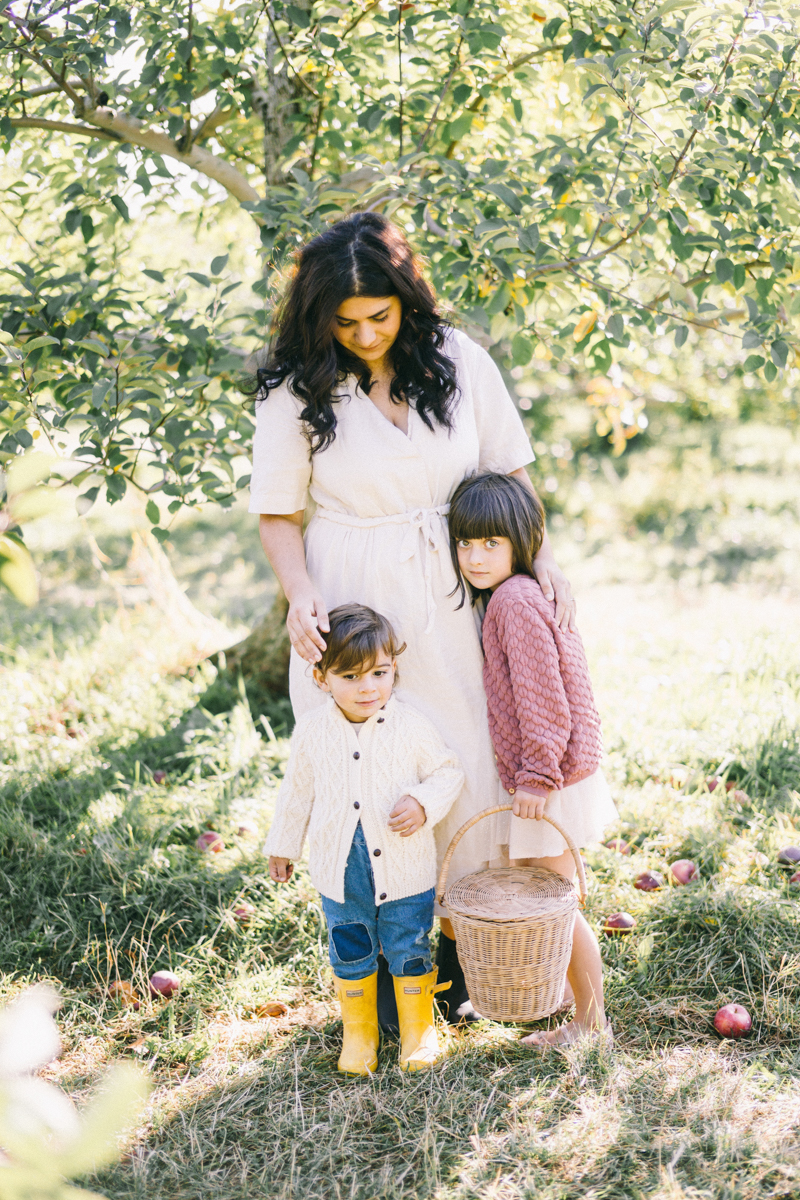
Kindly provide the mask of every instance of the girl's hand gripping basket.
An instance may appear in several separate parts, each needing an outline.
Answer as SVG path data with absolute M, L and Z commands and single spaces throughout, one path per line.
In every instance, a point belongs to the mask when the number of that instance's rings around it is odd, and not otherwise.
M 437 890 L 438 902 L 446 907 L 455 933 L 459 960 L 464 971 L 469 997 L 479 1014 L 498 1021 L 534 1021 L 554 1013 L 562 1004 L 567 967 L 571 954 L 574 922 L 577 909 L 585 903 L 587 891 L 583 863 L 577 848 L 564 830 L 548 816 L 543 816 L 563 837 L 576 862 L 580 891 L 580 901 L 572 884 L 562 876 L 542 867 L 513 867 L 482 870 L 463 877 L 444 892 L 449 865 L 458 842 L 470 828 L 485 817 L 511 809 L 511 805 L 490 807 L 464 824 L 453 837 L 442 864 Z

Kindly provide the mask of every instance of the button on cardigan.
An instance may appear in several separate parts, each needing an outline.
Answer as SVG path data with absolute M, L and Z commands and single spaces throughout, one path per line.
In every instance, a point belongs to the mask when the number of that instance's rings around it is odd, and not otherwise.
M 554 619 L 555 602 L 546 600 L 538 583 L 528 576 L 514 575 L 499 586 L 490 597 L 483 622 L 484 680 L 492 740 L 502 783 L 509 792 L 521 787 L 542 797 L 580 781 L 598 770 L 602 752 L 601 730 L 582 641 L 577 631 L 562 631 Z
M 374 715 L 356 729 L 331 699 L 301 717 L 293 733 L 286 773 L 279 792 L 275 816 L 264 847 L 265 854 L 295 860 L 299 858 L 307 835 L 309 844 L 309 869 L 313 885 L 326 897 L 343 904 L 345 866 L 359 819 L 370 851 L 377 904 L 425 892 L 436 885 L 436 849 L 433 828 L 448 812 L 464 785 L 464 774 L 457 758 L 447 747 L 433 724 L 416 709 L 392 697 L 379 715 Z M 388 829 L 388 818 L 396 802 L 405 794 L 415 797 L 426 812 L 426 823 L 410 837 L 402 837 Z

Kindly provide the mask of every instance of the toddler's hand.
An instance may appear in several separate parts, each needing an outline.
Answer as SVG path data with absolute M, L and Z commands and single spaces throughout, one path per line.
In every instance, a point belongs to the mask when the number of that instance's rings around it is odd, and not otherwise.
M 269 856 L 269 870 L 270 878 L 276 882 L 287 882 L 291 879 L 293 872 L 293 864 L 289 859 L 285 858 Z
M 513 801 L 513 814 L 521 818 L 542 820 L 547 798 L 521 789 L 516 789 Z
M 402 837 L 407 837 L 418 831 L 426 822 L 426 812 L 416 799 L 408 795 L 403 795 L 395 805 L 390 814 L 388 825 L 392 832 L 397 833 Z

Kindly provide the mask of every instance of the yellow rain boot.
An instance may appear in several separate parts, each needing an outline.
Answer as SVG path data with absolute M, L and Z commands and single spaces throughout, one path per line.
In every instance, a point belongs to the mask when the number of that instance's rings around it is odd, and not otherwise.
M 359 980 L 347 980 L 335 978 L 336 995 L 340 1005 L 343 1023 L 343 1042 L 342 1051 L 337 1065 L 340 1072 L 356 1075 L 366 1075 L 376 1070 L 378 1063 L 379 1030 L 377 1016 L 377 971 L 370 976 Z
M 430 1068 L 439 1058 L 439 1043 L 434 1022 L 433 1007 L 435 993 L 449 988 L 450 982 L 436 986 L 437 970 L 436 967 L 429 975 L 394 977 L 394 985 L 398 1011 L 401 1040 L 400 1061 L 401 1070 L 416 1071 Z

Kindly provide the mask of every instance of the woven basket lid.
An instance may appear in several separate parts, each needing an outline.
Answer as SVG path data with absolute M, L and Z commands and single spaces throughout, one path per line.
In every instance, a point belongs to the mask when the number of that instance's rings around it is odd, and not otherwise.
M 566 915 L 578 906 L 578 898 L 573 886 L 564 876 L 542 867 L 509 867 L 485 869 L 465 876 L 452 885 L 445 894 L 444 903 L 448 910 L 473 919 L 492 921 L 519 921 L 531 918 L 542 919 Z

